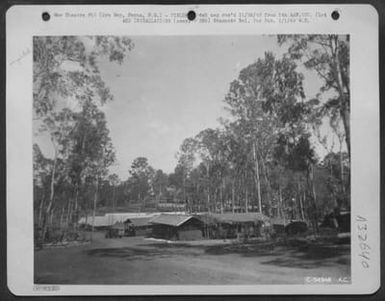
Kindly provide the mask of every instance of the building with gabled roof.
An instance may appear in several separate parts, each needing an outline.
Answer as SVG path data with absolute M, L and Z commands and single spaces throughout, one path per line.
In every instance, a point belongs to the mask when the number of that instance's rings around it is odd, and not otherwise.
M 235 238 L 239 236 L 253 237 L 257 237 L 262 236 L 262 228 L 269 224 L 269 218 L 263 214 L 258 212 L 250 212 L 248 213 L 208 213 L 197 216 L 205 225 L 204 231 L 204 235 L 208 238 Z
M 224 223 L 234 224 L 239 223 L 244 223 L 251 222 L 249 223 L 260 222 L 265 222 L 269 221 L 269 217 L 261 213 L 257 212 L 250 212 L 248 213 L 215 213 L 207 214 L 211 217 L 219 222 Z
M 154 224 L 163 224 L 171 226 L 179 226 L 186 222 L 194 216 L 190 215 L 174 215 L 166 214 L 162 214 L 160 215 L 155 217 L 151 219 L 151 223 Z
M 111 225 L 107 217 L 105 216 L 98 216 L 92 217 L 94 216 L 89 216 L 87 217 L 81 217 L 78 223 L 84 227 L 91 227 L 93 226 L 98 229 L 103 229 L 108 227 Z
M 152 231 L 152 236 L 156 238 L 160 238 L 170 240 L 197 240 L 202 239 L 203 228 L 204 224 L 201 220 L 191 215 L 176 215 L 162 214 L 158 216 L 153 218 L 150 222 L 153 226 Z
M 124 223 L 126 231 L 126 234 L 130 236 L 148 236 L 151 234 L 152 230 L 152 224 L 149 222 L 155 217 L 136 217 L 138 218 L 133 217 L 135 218 L 130 218 L 125 220 Z

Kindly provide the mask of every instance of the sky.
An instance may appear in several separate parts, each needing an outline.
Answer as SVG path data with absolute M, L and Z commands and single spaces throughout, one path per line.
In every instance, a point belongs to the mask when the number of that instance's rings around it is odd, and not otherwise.
M 175 155 L 184 139 L 194 136 L 204 129 L 210 127 L 214 128 L 219 126 L 218 118 L 227 116 L 223 100 L 229 88 L 230 82 L 237 78 L 240 70 L 262 57 L 266 51 L 272 51 L 279 58 L 285 50 L 279 47 L 274 36 L 138 36 L 132 37 L 135 47 L 121 65 L 104 60 L 99 61 L 101 75 L 115 99 L 103 106 L 112 141 L 115 148 L 117 161 L 109 170 L 118 174 L 122 180 L 127 179 L 132 161 L 138 156 L 147 157 L 151 166 L 168 173 L 173 171 L 177 161 Z M 305 75 L 304 88 L 308 98 L 316 95 L 322 83 L 314 73 L 302 70 Z

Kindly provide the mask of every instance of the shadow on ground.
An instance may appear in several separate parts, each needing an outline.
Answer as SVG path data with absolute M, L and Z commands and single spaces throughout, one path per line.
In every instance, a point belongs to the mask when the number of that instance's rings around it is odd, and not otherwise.
M 183 245 L 179 245 L 153 244 L 146 244 L 145 247 L 136 248 L 132 247 L 103 248 L 92 249 L 85 251 L 87 255 L 97 257 L 109 257 L 120 258 L 128 260 L 149 260 L 161 258 L 167 258 L 172 257 L 176 255 L 189 256 L 198 256 L 202 254 L 202 251 L 196 248 L 189 248 Z
M 350 248 L 335 246 L 311 246 L 307 248 L 301 248 L 296 251 L 292 249 L 290 256 L 286 256 L 280 257 L 262 262 L 261 264 L 269 265 L 273 265 L 281 267 L 292 267 L 306 269 L 312 269 L 320 267 L 331 267 L 337 265 L 350 265 Z
M 154 257 L 160 258 L 165 257 L 170 257 L 171 255 L 168 256 L 165 252 L 163 252 L 152 249 L 151 250 L 135 248 L 127 247 L 121 247 L 117 248 L 103 248 L 93 249 L 85 251 L 87 255 L 95 257 L 111 257 L 124 259 L 129 260 L 149 260 Z
M 337 264 L 342 265 L 350 265 L 350 249 L 349 245 L 336 245 L 302 244 L 295 246 L 288 246 L 276 245 L 273 243 L 258 243 L 218 245 L 209 246 L 201 245 L 193 245 L 180 243 L 176 244 L 170 243 L 158 243 L 138 244 L 138 248 L 132 247 L 105 248 L 93 249 L 85 251 L 88 256 L 121 258 L 127 260 L 151 260 L 157 258 L 166 258 L 178 255 L 186 257 L 198 257 L 204 255 L 220 255 L 237 254 L 243 257 L 266 257 L 267 261 L 262 261 L 261 264 L 283 267 L 293 267 L 307 269 L 332 266 Z

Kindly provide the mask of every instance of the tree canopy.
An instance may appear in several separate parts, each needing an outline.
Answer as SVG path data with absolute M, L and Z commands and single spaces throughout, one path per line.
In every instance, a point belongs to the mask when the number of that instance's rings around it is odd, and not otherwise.
M 45 157 L 38 144 L 34 144 L 34 200 L 37 225 L 44 229 L 53 225 L 53 216 L 59 217 L 61 226 L 76 227 L 79 216 L 94 216 L 98 210 L 133 210 L 138 211 L 161 210 L 159 204 L 173 204 L 189 212 L 242 212 L 257 211 L 272 217 L 278 217 L 285 220 L 298 219 L 310 221 L 316 230 L 321 217 L 332 208 L 350 207 L 350 137 L 349 36 L 333 35 L 287 35 L 278 37 L 277 44 L 288 48 L 280 58 L 270 51 L 243 68 L 224 93 L 223 104 L 228 113 L 215 128 L 204 128 L 183 140 L 176 152 L 176 163 L 173 172 L 167 173 L 152 165 L 147 157 L 140 155 L 131 162 L 124 162 L 129 174 L 126 179 L 110 173 L 109 169 L 115 161 L 115 152 L 102 105 L 114 98 L 101 75 L 98 65 L 101 57 L 113 64 L 120 64 L 127 58 L 134 45 L 130 38 L 105 36 L 87 37 L 34 37 L 34 83 L 33 105 L 37 134 L 48 136 L 52 144 L 53 157 Z M 309 98 L 304 89 L 306 78 L 302 64 L 308 72 L 313 71 L 323 80 L 317 96 Z M 320 127 L 329 127 L 340 143 L 339 152 L 330 147 L 320 133 Z M 326 156 L 320 158 L 315 150 L 314 137 L 325 148 Z M 348 151 L 342 150 L 344 140 Z

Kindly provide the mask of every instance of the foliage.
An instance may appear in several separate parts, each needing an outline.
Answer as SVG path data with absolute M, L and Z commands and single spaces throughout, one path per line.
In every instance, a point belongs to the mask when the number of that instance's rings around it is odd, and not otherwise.
M 80 37 L 74 36 L 40 36 L 33 38 L 33 80 L 33 103 L 34 111 L 37 117 L 43 117 L 48 115 L 59 106 L 58 101 L 64 102 L 72 98 L 76 100 L 80 104 L 85 101 L 98 101 L 101 105 L 113 98 L 109 89 L 105 84 L 101 76 L 97 63 L 99 57 L 106 56 L 112 62 L 122 63 L 128 52 L 132 49 L 134 45 L 130 39 L 125 37 L 99 36 Z
M 108 168 L 114 161 L 115 157 L 104 114 L 100 109 L 103 104 L 113 98 L 111 93 L 102 78 L 98 66 L 98 58 L 107 57 L 110 62 L 122 63 L 128 53 L 133 47 L 131 40 L 125 37 L 98 36 L 88 37 L 64 36 L 42 36 L 33 38 L 33 107 L 36 135 L 44 135 L 50 138 L 54 154 L 52 159 L 45 158 L 38 147 L 34 146 L 34 195 L 40 202 L 36 223 L 42 228 L 41 238 L 45 238 L 47 229 L 54 221 L 61 226 L 65 223 L 68 227 L 78 215 L 80 209 L 87 211 L 91 208 L 89 200 L 90 192 L 94 190 L 95 202 L 97 195 L 99 182 L 107 176 Z M 53 219 L 54 214 L 61 217 Z
M 130 182 L 132 188 L 132 194 L 134 198 L 140 200 L 144 200 L 146 195 L 153 193 L 153 189 L 151 181 L 155 173 L 154 169 L 148 164 L 147 158 L 143 157 L 137 157 L 133 162 L 129 171 L 131 175 Z
M 349 72 L 349 36 L 291 35 L 278 37 L 278 44 L 289 44 L 287 53 L 279 58 L 269 52 L 241 70 L 237 78 L 231 82 L 223 101 L 230 117 L 221 121 L 219 128 L 207 128 L 183 140 L 176 155 L 177 163 L 172 173 L 168 174 L 152 166 L 146 157 L 137 157 L 131 162 L 128 179 L 121 179 L 115 174 L 107 174 L 115 158 L 106 119 L 100 107 L 113 96 L 101 77 L 98 67 L 98 58 L 105 57 L 112 62 L 121 63 L 133 46 L 131 39 L 107 37 L 42 37 L 34 39 L 34 114 L 40 123 L 39 131 L 50 136 L 55 153 L 53 158 L 45 158 L 38 145 L 34 145 L 34 190 L 35 212 L 40 225 L 45 225 L 54 214 L 61 224 L 74 225 L 80 214 L 88 216 L 93 206 L 93 215 L 100 206 L 107 210 L 157 210 L 157 204 L 166 203 L 184 205 L 188 212 L 239 212 L 258 211 L 272 217 L 307 220 L 316 230 L 323 215 L 336 207 L 349 207 L 350 195 Z M 304 75 L 298 67 L 300 60 L 308 70 L 313 70 L 324 80 L 317 97 L 309 100 L 304 91 Z M 340 141 L 340 151 L 336 152 L 328 146 L 320 131 L 321 126 L 328 126 Z M 318 158 L 314 148 L 315 136 L 328 153 L 324 158 Z M 348 153 L 344 152 L 341 145 L 344 139 L 348 146 Z M 322 96 L 328 99 L 321 103 Z
M 289 43 L 288 55 L 291 59 L 303 61 L 306 68 L 314 70 L 323 81 L 324 85 L 320 87 L 320 92 L 333 91 L 335 94 L 326 101 L 321 108 L 321 112 L 325 114 L 330 111 L 332 115 L 339 115 L 343 123 L 345 135 L 346 144 L 350 158 L 350 83 L 349 75 L 350 63 L 350 39 L 349 35 L 286 35 L 282 36 L 278 36 L 278 44 Z

